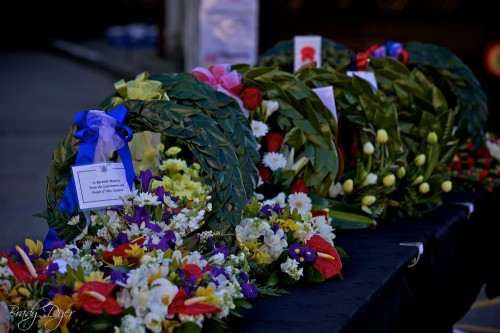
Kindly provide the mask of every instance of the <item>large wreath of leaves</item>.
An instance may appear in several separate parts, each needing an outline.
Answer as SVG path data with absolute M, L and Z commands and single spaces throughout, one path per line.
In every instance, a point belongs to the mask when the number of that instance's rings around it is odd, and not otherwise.
M 417 42 L 409 42 L 405 44 L 408 53 L 408 61 L 407 66 L 410 68 L 417 68 L 443 90 L 449 89 L 453 98 L 446 99 L 451 108 L 458 107 L 457 124 L 457 135 L 461 143 L 465 143 L 470 137 L 475 147 L 478 148 L 484 144 L 485 129 L 488 116 L 488 107 L 487 98 L 479 82 L 470 68 L 454 53 L 449 49 L 432 44 Z
M 424 196 L 418 192 L 417 188 L 411 185 L 412 179 L 404 178 L 408 183 L 400 183 L 394 199 L 403 205 L 398 209 L 399 217 L 408 217 L 419 216 L 423 213 L 431 210 L 440 204 L 441 198 L 440 184 L 445 179 L 449 179 L 449 167 L 458 143 L 458 138 L 454 135 L 453 130 L 457 109 L 450 109 L 444 96 L 440 89 L 431 82 L 427 78 L 421 71 L 415 68 L 411 70 L 397 60 L 387 57 L 383 59 L 370 58 L 370 67 L 374 70 L 379 88 L 383 92 L 398 111 L 399 126 L 404 145 L 407 151 L 407 161 L 412 161 L 418 155 L 424 152 L 427 157 L 426 168 L 423 175 L 425 180 L 434 189 L 431 194 Z M 439 140 L 438 144 L 431 145 L 427 144 L 427 136 L 429 132 L 435 132 Z
M 213 187 L 213 211 L 208 220 L 209 227 L 213 230 L 225 233 L 239 223 L 246 199 L 238 158 L 231 144 L 226 137 L 218 128 L 218 123 L 206 115 L 199 109 L 177 104 L 172 101 L 151 101 L 129 100 L 122 104 L 129 110 L 129 118 L 128 125 L 134 132 L 148 131 L 160 133 L 165 136 L 182 140 L 197 159 L 206 175 L 205 182 Z M 50 226 L 55 228 L 59 236 L 67 240 L 71 240 L 79 234 L 79 230 L 67 224 L 70 218 L 69 214 L 63 214 L 57 210 L 57 206 L 63 194 L 71 174 L 70 167 L 74 164 L 79 147 L 79 140 L 73 137 L 77 129 L 74 124 L 66 137 L 59 143 L 52 157 L 47 183 L 47 210 L 37 215 L 46 218 Z
M 260 55 L 256 66 L 271 67 L 277 67 L 284 71 L 292 73 L 293 72 L 294 54 L 294 39 L 281 41 Z M 355 54 L 354 52 L 344 45 L 337 43 L 330 39 L 322 38 L 322 47 L 321 54 L 322 64 L 335 68 L 348 66 L 351 62 Z
M 295 150 L 296 157 L 303 154 L 310 159 L 303 172 L 303 178 L 307 186 L 311 187 L 315 193 L 325 196 L 330 186 L 336 179 L 339 169 L 339 158 L 335 142 L 335 137 L 337 129 L 337 124 L 331 113 L 325 106 L 314 92 L 301 81 L 291 74 L 277 68 L 263 67 L 251 67 L 247 65 L 237 65 L 232 67 L 243 75 L 244 87 L 256 87 L 261 91 L 265 99 L 278 101 L 279 105 L 276 117 L 276 124 L 285 135 L 284 142 Z
M 258 180 L 258 170 L 256 166 L 260 158 L 257 147 L 257 143 L 253 135 L 248 121 L 243 114 L 236 101 L 232 98 L 222 93 L 215 90 L 206 83 L 198 80 L 189 73 L 164 73 L 149 76 L 149 80 L 153 80 L 161 82 L 162 88 L 167 94 L 170 100 L 178 104 L 193 108 L 199 109 L 205 114 L 216 121 L 219 129 L 231 143 L 238 157 L 243 178 L 244 188 L 248 199 L 252 196 Z M 114 107 L 113 102 L 113 98 L 116 94 L 105 99 L 99 106 L 101 110 L 109 110 Z

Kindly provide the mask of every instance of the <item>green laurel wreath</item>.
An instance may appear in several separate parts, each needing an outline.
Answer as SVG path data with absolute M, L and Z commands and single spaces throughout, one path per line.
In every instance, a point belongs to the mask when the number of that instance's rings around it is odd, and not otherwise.
M 480 83 L 470 68 L 454 53 L 449 49 L 432 44 L 417 42 L 409 42 L 404 45 L 408 52 L 408 61 L 407 66 L 410 68 L 417 68 L 429 78 L 444 91 L 445 87 L 450 90 L 455 100 L 448 99 L 448 104 L 452 107 L 458 106 L 457 127 L 457 135 L 460 139 L 460 143 L 465 143 L 467 139 L 471 138 L 476 148 L 482 147 L 484 141 L 485 129 L 488 116 L 488 107 L 487 96 L 481 88 Z
M 197 159 L 206 175 L 205 182 L 213 187 L 212 212 L 208 219 L 208 225 L 213 230 L 225 233 L 239 223 L 247 195 L 244 188 L 238 158 L 231 144 L 226 137 L 218 128 L 217 122 L 206 115 L 199 109 L 177 104 L 172 101 L 151 101 L 129 100 L 122 104 L 129 110 L 129 118 L 128 125 L 134 132 L 148 131 L 160 133 L 165 136 L 175 138 L 184 142 Z M 51 227 L 55 228 L 59 236 L 66 240 L 71 240 L 81 232 L 76 228 L 67 224 L 70 218 L 69 214 L 63 214 L 57 210 L 57 206 L 63 194 L 71 174 L 70 167 L 74 164 L 79 147 L 79 140 L 73 137 L 77 129 L 74 124 L 66 137 L 59 143 L 53 154 L 47 179 L 47 210 L 36 215 L 46 219 Z
M 231 67 L 243 75 L 244 87 L 258 87 L 265 99 L 278 101 L 279 105 L 276 118 L 277 125 L 285 135 L 284 142 L 294 149 L 296 156 L 304 154 L 309 160 L 303 171 L 302 177 L 307 185 L 312 188 L 314 192 L 322 196 L 326 195 L 330 186 L 336 179 L 339 169 L 339 158 L 335 141 L 337 126 L 336 122 L 331 113 L 325 106 L 314 92 L 301 81 L 291 74 L 274 67 L 251 67 L 247 65 L 236 65 Z

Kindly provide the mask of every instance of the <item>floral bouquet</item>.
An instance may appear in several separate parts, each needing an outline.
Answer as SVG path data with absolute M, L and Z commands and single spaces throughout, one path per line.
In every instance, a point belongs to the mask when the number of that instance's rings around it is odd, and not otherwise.
M 84 327 L 90 332 L 106 331 L 123 332 L 167 332 L 175 331 L 200 332 L 202 328 L 211 330 L 226 328 L 226 320 L 230 313 L 235 314 L 249 306 L 248 300 L 257 297 L 258 291 L 249 281 L 246 256 L 231 254 L 226 246 L 215 247 L 212 241 L 213 232 L 199 232 L 207 214 L 213 208 L 210 202 L 212 189 L 201 181 L 199 164 L 188 164 L 176 156 L 180 153 L 179 147 L 171 147 L 164 152 L 161 146 L 159 151 L 166 154 L 161 165 L 161 175 L 155 177 L 150 170 L 142 171 L 136 180 L 137 190 L 123 196 L 123 206 L 93 211 L 86 226 L 75 239 L 68 243 L 64 241 L 54 242 L 50 248 L 44 249 L 42 243 L 27 240 L 25 246 L 18 246 L 9 253 L 1 253 L 0 268 L 0 305 L 3 309 L 7 303 L 10 309 L 7 314 L 1 312 L 1 323 L 14 331 L 29 331 L 48 332 L 58 329 L 62 332 L 75 332 Z M 202 252 L 185 246 L 186 237 L 195 233 L 202 243 L 209 243 Z M 78 214 L 67 223 L 77 228 L 80 223 Z

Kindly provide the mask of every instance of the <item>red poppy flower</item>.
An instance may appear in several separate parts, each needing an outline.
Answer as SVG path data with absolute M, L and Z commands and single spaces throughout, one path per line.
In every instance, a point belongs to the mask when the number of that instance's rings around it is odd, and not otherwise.
M 168 314 L 170 315 L 177 314 L 194 315 L 210 313 L 214 314 L 222 311 L 222 309 L 218 307 L 212 305 L 206 304 L 201 303 L 203 297 L 196 297 L 189 299 L 187 293 L 184 288 L 180 287 L 172 302 L 168 308 Z
M 335 275 L 339 275 L 342 267 L 342 263 L 339 255 L 337 251 L 331 244 L 326 241 L 319 235 L 314 235 L 310 240 L 306 242 L 305 246 L 314 250 L 318 253 L 318 257 L 316 261 L 313 266 L 321 273 L 324 279 L 327 279 Z
M 85 282 L 78 290 L 79 299 L 82 306 L 87 312 L 100 315 L 105 311 L 111 315 L 116 315 L 122 313 L 123 310 L 115 299 L 109 295 L 116 285 L 97 281 Z
M 283 135 L 279 133 L 273 132 L 271 132 L 266 134 L 267 147 L 267 151 L 270 152 L 278 152 L 282 145 L 283 141 Z
M 305 182 L 302 178 L 299 178 L 293 181 L 292 187 L 289 193 L 291 194 L 299 192 L 306 193 L 306 194 L 309 193 L 308 187 L 307 186 Z

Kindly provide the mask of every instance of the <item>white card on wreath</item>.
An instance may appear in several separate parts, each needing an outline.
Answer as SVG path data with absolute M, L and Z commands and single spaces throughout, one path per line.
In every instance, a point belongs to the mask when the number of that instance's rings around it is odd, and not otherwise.
M 316 67 L 321 67 L 321 56 L 322 36 L 294 36 L 294 71 L 296 71 L 302 66 L 309 63 L 316 62 Z
M 323 103 L 330 111 L 333 115 L 336 121 L 337 122 L 338 122 L 337 113 L 335 102 L 334 91 L 332 86 L 324 86 L 326 87 L 314 88 L 312 89 L 320 99 Z
M 367 81 L 374 87 L 375 91 L 378 90 L 378 87 L 374 72 L 364 71 L 347 71 L 347 75 L 353 77 L 351 76 L 355 75 Z
M 81 210 L 122 205 L 123 203 L 120 197 L 130 192 L 131 190 L 128 184 L 126 177 L 125 169 L 122 163 L 98 163 L 94 164 L 79 166 L 72 166 L 72 172 L 75 183 L 79 206 Z

